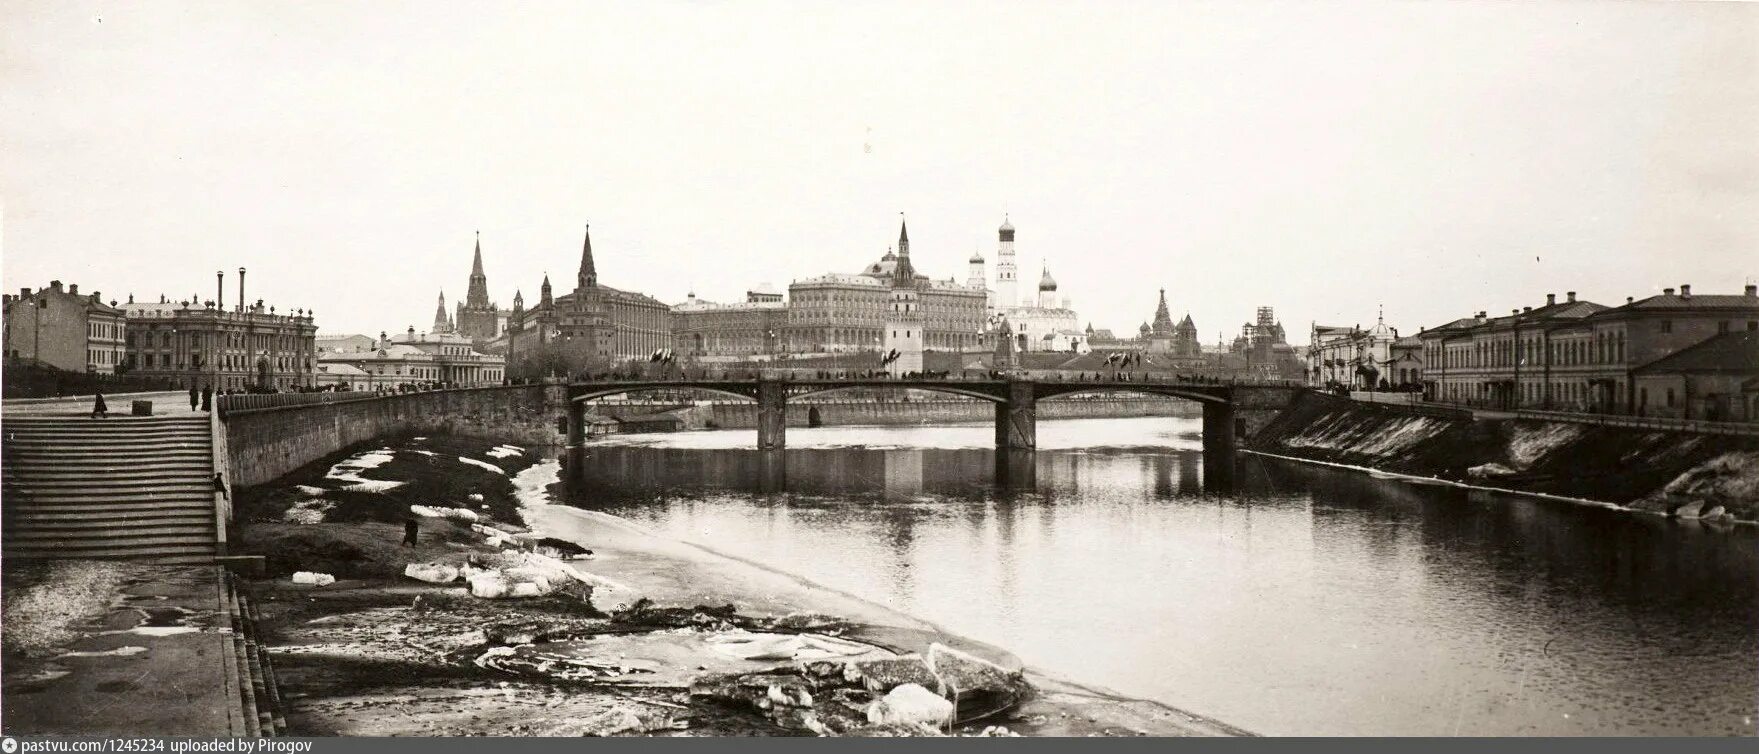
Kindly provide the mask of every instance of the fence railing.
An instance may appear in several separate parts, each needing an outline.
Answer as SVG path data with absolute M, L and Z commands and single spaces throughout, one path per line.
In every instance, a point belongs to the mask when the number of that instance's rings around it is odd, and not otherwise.
M 228 412 L 294 406 L 329 404 L 383 398 L 392 395 L 366 391 L 350 392 L 332 392 L 253 394 L 232 394 L 215 396 L 215 407 L 223 415 Z
M 1747 423 L 1631 416 L 1624 415 L 1592 414 L 1522 409 L 1511 412 L 1520 418 L 1569 422 L 1604 426 L 1700 432 L 1711 434 L 1744 435 L 1759 436 L 1759 423 Z

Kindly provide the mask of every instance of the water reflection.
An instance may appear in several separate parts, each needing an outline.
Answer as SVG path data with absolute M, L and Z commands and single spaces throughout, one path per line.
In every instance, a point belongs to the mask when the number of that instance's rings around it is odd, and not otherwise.
M 1040 442 L 1063 449 L 1001 459 L 980 441 L 950 430 L 946 449 L 900 447 L 935 435 L 920 428 L 793 431 L 789 451 L 765 454 L 739 447 L 738 432 L 666 436 L 591 447 L 569 459 L 568 494 L 574 503 L 638 520 L 665 533 L 775 565 L 1010 648 L 1040 667 L 1203 712 L 1256 731 L 1286 734 L 1751 734 L 1755 709 L 1754 665 L 1759 661 L 1759 538 L 1751 528 L 1719 531 L 1596 509 L 1389 481 L 1307 465 L 1242 458 L 1224 489 L 1177 420 L 1151 419 L 1042 424 Z M 1106 446 L 1074 451 L 1077 441 Z

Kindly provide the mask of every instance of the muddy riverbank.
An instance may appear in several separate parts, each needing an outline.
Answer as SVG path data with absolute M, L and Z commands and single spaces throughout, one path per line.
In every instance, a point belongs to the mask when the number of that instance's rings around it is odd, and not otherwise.
M 675 735 L 1237 735 L 1245 732 L 1203 717 L 1036 673 L 1002 649 L 974 642 L 871 602 L 754 563 L 655 535 L 614 516 L 546 503 L 561 466 L 528 450 L 473 440 L 411 437 L 332 458 L 239 497 L 238 549 L 268 556 L 268 577 L 253 583 L 293 732 L 313 735 L 628 734 Z M 488 565 L 506 549 L 521 550 L 561 540 L 592 550 L 591 559 L 566 563 L 580 577 L 546 596 L 511 599 L 474 598 L 465 582 L 429 583 L 402 576 L 405 564 Z M 417 545 L 401 545 L 408 506 L 470 511 L 420 519 Z M 954 712 L 951 726 L 928 705 L 907 705 L 910 685 L 930 691 Z M 322 588 L 292 584 L 290 573 L 322 569 L 339 580 Z
M 1759 522 L 1759 438 L 1618 427 L 1525 419 L 1487 420 L 1416 413 L 1401 407 L 1370 404 L 1308 393 L 1253 438 L 1250 449 L 1275 456 L 1369 469 L 1485 489 L 1524 493 L 1712 522 Z

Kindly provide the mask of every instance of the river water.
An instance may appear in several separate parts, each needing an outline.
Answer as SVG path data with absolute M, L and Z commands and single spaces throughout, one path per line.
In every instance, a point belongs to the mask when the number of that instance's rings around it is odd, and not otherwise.
M 1717 529 L 1577 505 L 1418 484 L 1245 455 L 1230 483 L 1206 485 L 1196 420 L 1151 418 L 1042 422 L 1033 462 L 997 469 L 991 426 L 791 429 L 782 461 L 752 450 L 754 431 L 721 431 L 603 438 L 570 458 L 565 484 L 569 503 L 631 519 L 661 533 L 771 565 L 1009 649 L 1047 672 L 1202 713 L 1256 732 L 1275 735 L 1534 735 L 1753 734 L 1759 706 L 1759 537 L 1753 526 Z

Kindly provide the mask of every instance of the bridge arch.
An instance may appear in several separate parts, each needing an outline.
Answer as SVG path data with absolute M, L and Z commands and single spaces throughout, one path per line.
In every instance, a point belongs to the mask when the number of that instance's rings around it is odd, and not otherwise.
M 797 392 L 789 392 L 788 400 L 798 400 L 803 398 L 856 389 L 889 388 L 900 388 L 955 395 L 978 399 L 997 404 L 1005 402 L 1004 397 L 976 389 L 958 386 L 956 382 L 947 384 L 931 383 L 881 383 L 873 384 L 857 384 L 814 386 L 804 389 L 802 385 L 794 387 Z
M 757 397 L 753 394 L 734 390 L 712 387 L 670 385 L 665 384 L 637 384 L 633 385 L 608 385 L 601 388 L 587 389 L 569 396 L 570 403 L 579 404 L 602 398 L 635 393 L 666 391 L 683 392 L 687 391 L 712 393 L 748 401 L 756 401 Z
M 1183 388 L 1179 386 L 1136 383 L 1114 383 L 1091 385 L 1075 385 L 1062 388 L 1056 383 L 1041 383 L 1038 395 L 1039 400 L 1057 399 L 1075 395 L 1101 393 L 1115 393 L 1122 392 L 1162 396 L 1189 400 L 1201 403 L 1211 403 L 1226 404 L 1232 402 L 1230 398 L 1196 389 Z

